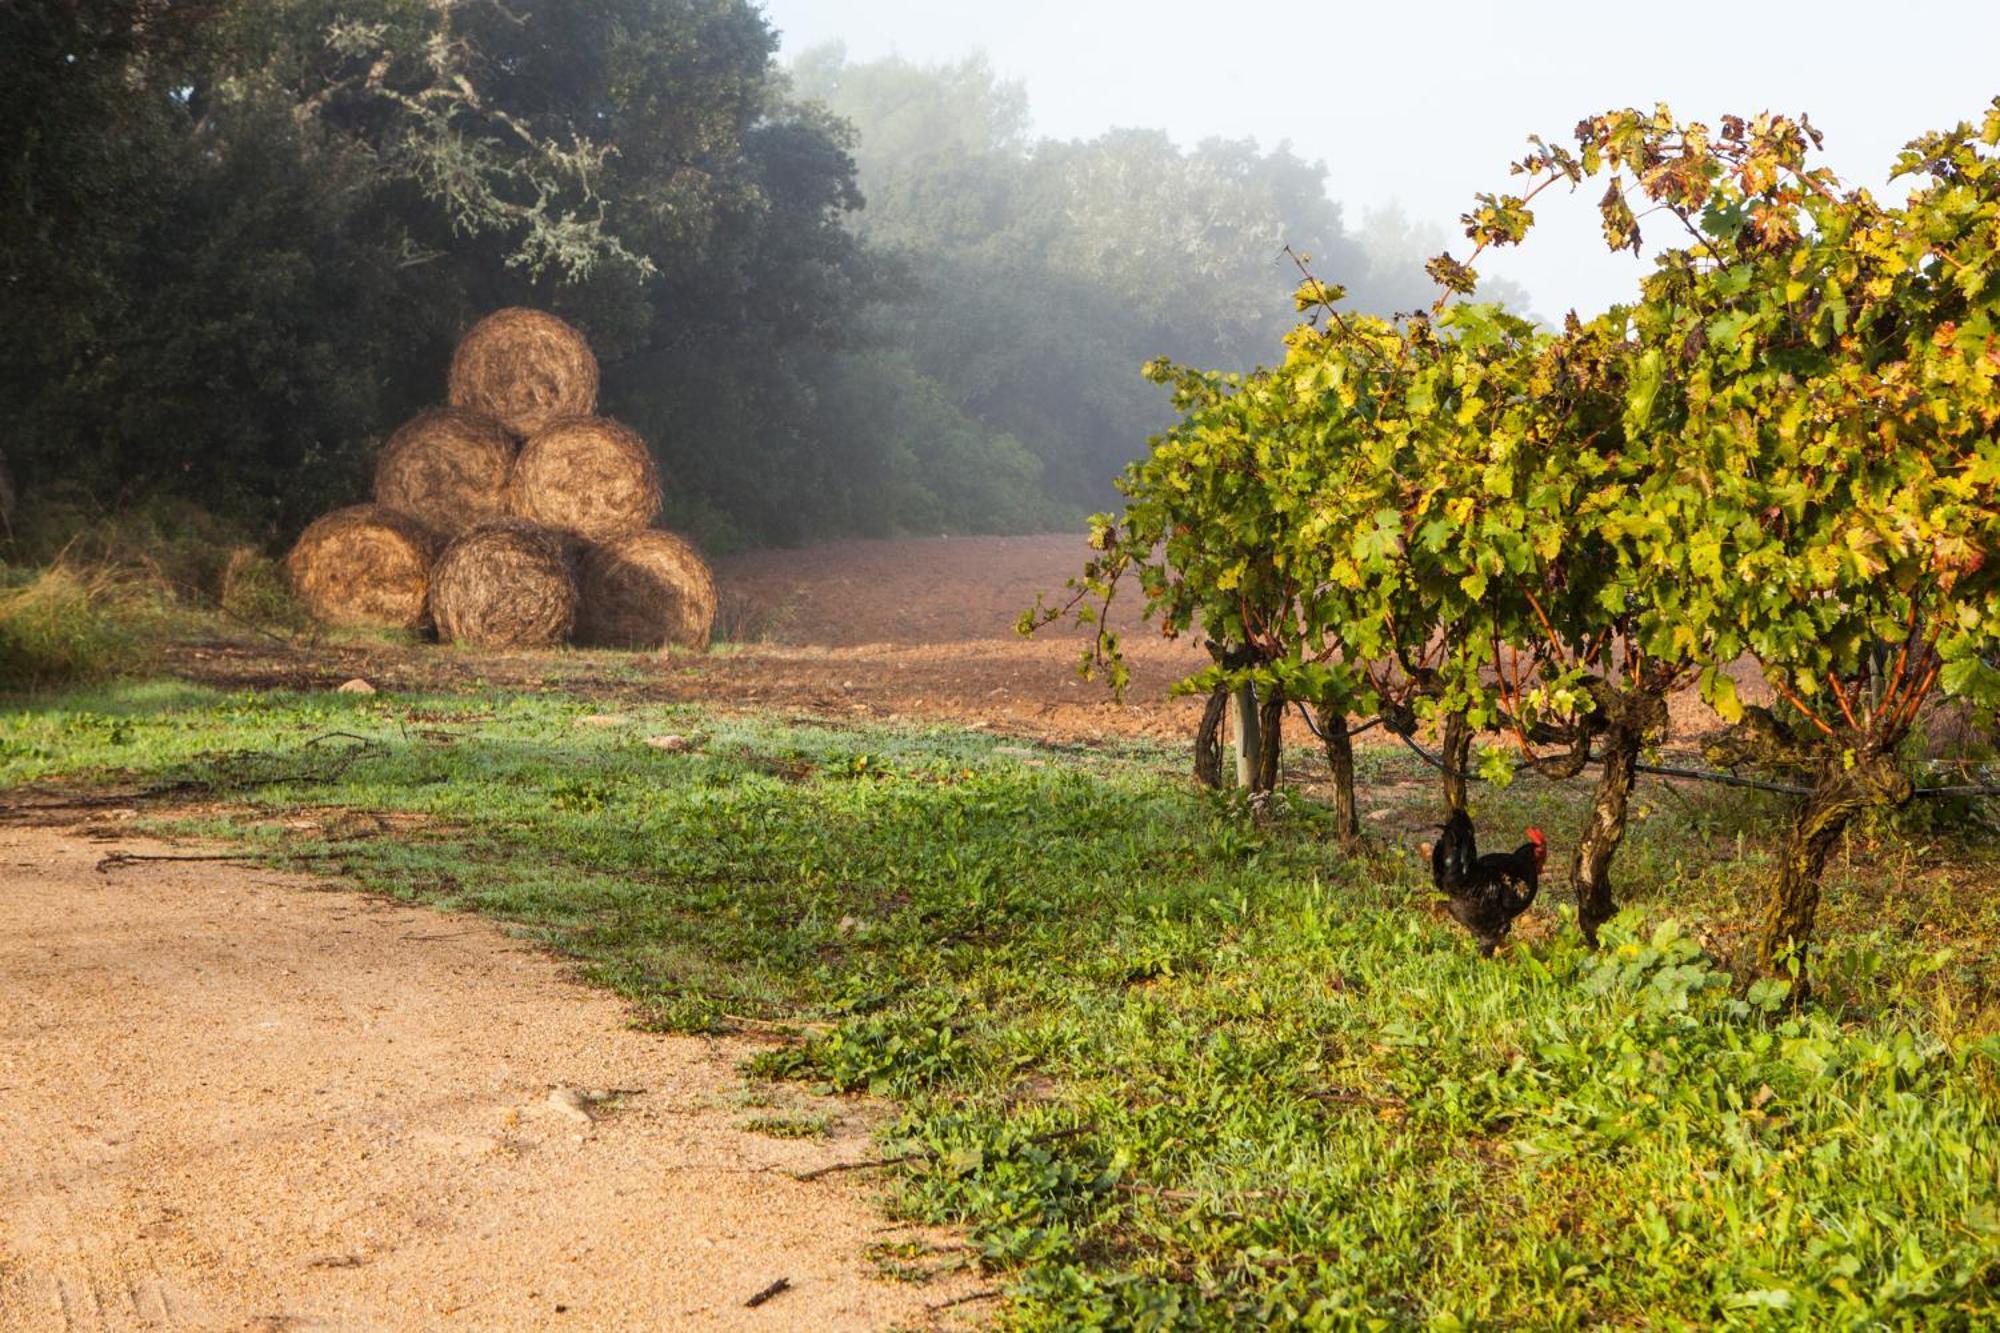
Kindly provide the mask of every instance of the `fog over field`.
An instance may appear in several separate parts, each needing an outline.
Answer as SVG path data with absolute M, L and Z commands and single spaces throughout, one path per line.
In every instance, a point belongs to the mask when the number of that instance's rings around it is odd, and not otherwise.
M 837 39 L 857 61 L 894 53 L 921 64 L 986 52 L 1000 76 L 1023 82 L 1038 133 L 1062 139 L 1092 137 L 1113 126 L 1163 127 L 1183 146 L 1214 136 L 1282 143 L 1329 166 L 1329 190 L 1357 223 L 1365 211 L 1398 201 L 1415 222 L 1450 228 L 1477 191 L 1502 189 L 1529 133 L 1562 140 L 1585 114 L 1665 100 L 1681 115 L 1713 120 L 1725 112 L 1807 113 L 1826 134 L 1830 162 L 1853 182 L 1882 186 L 1897 149 L 1916 133 L 1977 115 L 1991 96 L 2000 7 L 1985 0 L 1925 0 L 1892 8 L 1851 0 L 1811 6 L 1749 5 L 1718 9 L 1602 6 L 1551 0 L 1505 6 L 1458 0 L 1420 6 L 1303 5 L 1253 0 L 1220 8 L 1199 0 L 1100 0 L 1087 4 L 1029 0 L 1006 6 L 939 4 L 925 0 L 770 0 L 765 9 L 782 32 L 786 57 Z M 1631 294 L 1634 263 L 1605 255 L 1589 198 L 1544 207 L 1548 230 L 1522 253 L 1488 259 L 1481 271 L 1520 282 L 1544 318 L 1575 307 L 1589 314 Z

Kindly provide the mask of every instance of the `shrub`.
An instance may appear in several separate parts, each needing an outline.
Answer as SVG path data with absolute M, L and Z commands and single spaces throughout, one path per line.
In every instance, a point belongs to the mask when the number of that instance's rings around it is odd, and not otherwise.
M 140 579 L 109 566 L 89 567 L 61 560 L 0 592 L 0 691 L 33 690 L 118 674 L 137 663 L 157 626 L 160 608 L 157 590 Z

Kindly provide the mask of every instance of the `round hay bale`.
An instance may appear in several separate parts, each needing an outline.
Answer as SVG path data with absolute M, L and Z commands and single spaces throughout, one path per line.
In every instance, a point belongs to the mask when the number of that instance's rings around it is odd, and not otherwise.
M 525 439 L 558 418 L 594 413 L 599 385 L 599 366 L 583 335 L 564 321 L 540 311 L 517 307 L 500 310 L 479 322 L 458 345 L 450 372 L 450 403 L 454 407 L 494 417 L 515 434 Z
M 418 629 L 426 618 L 431 569 L 438 550 L 438 539 L 423 524 L 407 514 L 374 505 L 361 505 L 329 513 L 308 526 L 287 558 L 287 571 L 294 590 L 318 620 L 339 626 Z
M 512 436 L 498 420 L 472 412 L 450 408 L 426 411 L 396 431 L 378 457 L 373 495 L 377 504 L 409 514 L 445 538 L 454 537 L 483 522 L 505 517 L 507 480 L 517 451 Z
M 438 560 L 432 580 L 432 605 L 440 640 L 491 649 L 545 648 L 566 642 L 574 622 L 579 595 L 567 544 L 558 533 L 521 520 L 500 520 L 478 526 L 453 542 Z
M 634 431 L 612 420 L 594 417 L 574 417 L 558 421 L 531 437 L 523 446 L 509 480 L 508 507 L 511 514 L 595 543 L 646 529 L 659 512 L 663 496 L 657 467 L 644 441 Z
M 657 649 L 668 645 L 700 649 L 709 646 L 719 602 L 711 568 L 691 544 L 670 532 L 647 530 L 587 546 L 581 562 L 581 602 L 578 621 L 578 641 L 595 647 Z

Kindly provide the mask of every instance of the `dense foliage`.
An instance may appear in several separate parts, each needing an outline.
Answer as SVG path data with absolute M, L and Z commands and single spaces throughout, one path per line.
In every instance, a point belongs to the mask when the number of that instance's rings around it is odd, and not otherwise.
M 117 510 L 165 491 L 195 498 L 267 541 L 363 491 L 374 446 L 438 394 L 452 341 L 478 314 L 508 302 L 550 307 L 586 329 L 606 363 L 606 406 L 649 436 L 673 485 L 669 518 L 721 542 L 792 541 L 839 533 L 1035 530 L 1074 524 L 1162 417 L 1133 368 L 1155 356 L 1246 367 L 1273 337 L 1287 242 L 1366 283 L 1370 265 L 1325 194 L 1324 171 L 1289 154 L 1218 142 L 1184 153 L 1158 134 L 1126 131 L 1082 144 L 1031 143 L 1023 99 L 981 67 L 852 66 L 824 52 L 789 74 L 773 65 L 776 38 L 753 0 L 362 0 L 355 4 L 84 0 L 0 8 L 0 189 L 0 408 L 16 426 L 5 447 L 31 533 L 71 502 Z M 1369 231 L 1407 248 L 1407 228 L 1386 214 Z
M 1534 222 L 1529 203 L 1547 187 L 1611 176 L 1601 207 L 1610 245 L 1637 250 L 1642 240 L 1629 194 L 1682 226 L 1631 304 L 1545 332 L 1493 306 L 1451 302 L 1478 287 L 1472 266 L 1442 255 L 1429 268 L 1446 290 L 1433 315 L 1391 322 L 1343 314 L 1337 290 L 1308 280 L 1299 304 L 1317 317 L 1291 335 L 1281 368 L 1234 378 L 1159 367 L 1186 415 L 1127 476 L 1123 522 L 1104 519 L 1082 593 L 1108 597 L 1133 570 L 1169 631 L 1197 628 L 1237 658 L 1191 684 L 1217 688 L 1251 682 L 1339 717 L 1372 710 L 1403 731 L 1421 714 L 1443 724 L 1449 799 L 1462 806 L 1471 735 L 1484 730 L 1506 739 L 1482 764 L 1495 777 L 1522 763 L 1565 776 L 1599 764 L 1598 798 L 1577 842 L 1572 873 L 1586 933 L 1611 915 L 1610 874 L 1640 751 L 1661 736 L 1668 692 L 1693 678 L 1734 730 L 1710 757 L 1785 769 L 1809 786 L 1769 896 L 1762 957 L 1767 967 L 1802 970 L 1826 857 L 1855 813 L 1909 801 L 1913 785 L 1896 759 L 1925 701 L 1940 687 L 1990 706 L 2000 695 L 1985 656 L 1997 630 L 2000 476 L 2000 101 L 1982 122 L 1915 141 L 1898 167 L 1916 185 L 1907 203 L 1890 208 L 1811 163 L 1818 136 L 1805 121 L 1726 118 L 1718 131 L 1658 113 L 1618 112 L 1581 123 L 1575 150 L 1541 144 L 1515 169 L 1531 181 L 1524 195 L 1484 196 L 1465 222 L 1477 249 L 1521 243 Z M 1745 709 L 1729 668 L 1753 656 L 1783 709 Z
M 908 1280 L 941 1263 L 980 1263 L 998 1275 L 1001 1327 L 1988 1328 L 2000 1319 L 2000 1039 L 1992 1035 L 2000 897 L 1966 891 L 1994 868 L 1968 860 L 1837 909 L 1847 930 L 1820 968 L 1824 1006 L 1787 1014 L 1780 983 L 1740 986 L 1718 966 L 1744 867 L 1774 854 L 1756 835 L 1761 806 L 1711 788 L 1637 823 L 1626 858 L 1641 905 L 1594 953 L 1540 930 L 1503 968 L 1484 964 L 1422 907 L 1429 891 L 1408 855 L 1344 856 L 1304 802 L 1255 829 L 1181 780 L 1160 750 L 1035 748 L 959 731 L 812 726 L 620 699 L 621 726 L 578 726 L 606 703 L 556 692 L 357 696 L 210 692 L 177 681 L 69 695 L 0 719 L 0 785 L 110 782 L 203 802 L 195 815 L 149 807 L 183 832 L 237 839 L 252 853 L 421 902 L 491 914 L 576 959 L 657 1026 L 688 1031 L 751 1018 L 767 1043 L 794 1018 L 814 1020 L 760 1063 L 790 1084 L 752 1083 L 746 1121 L 781 1133 L 815 1133 L 858 1109 L 805 1090 L 870 1090 L 900 1104 L 878 1157 L 897 1160 L 902 1211 L 963 1226 L 973 1250 L 938 1254 L 884 1240 L 880 1261 Z M 1429 814 L 1409 757 L 1376 749 L 1361 756 L 1371 792 L 1408 828 Z M 1490 815 L 1556 824 L 1582 813 L 1570 788 L 1524 782 L 1492 798 Z M 663 754 L 642 739 L 666 731 L 693 739 L 691 753 Z
M 897 292 L 895 273 L 864 251 L 844 221 L 858 207 L 846 125 L 787 100 L 770 64 L 776 39 L 752 4 L 657 0 L 501 6 L 480 0 L 222 5 L 92 0 L 0 10 L 0 118 L 9 146 L 0 229 L 0 406 L 13 424 L 6 459 L 33 501 L 21 515 L 30 528 L 62 494 L 114 508 L 166 489 L 190 495 L 270 537 L 363 490 L 373 444 L 439 392 L 452 340 L 480 312 L 510 301 L 552 307 L 586 327 L 610 367 L 608 406 L 644 427 L 676 480 L 676 516 L 716 535 L 787 539 L 827 530 L 1032 523 L 1041 514 L 1028 463 L 931 394 L 898 403 L 897 367 L 859 363 L 869 311 Z
M 871 484 L 865 468 L 851 480 L 809 427 L 817 367 L 846 342 L 846 312 L 882 292 L 884 279 L 842 224 L 855 196 L 843 128 L 785 101 L 769 70 L 775 38 L 752 4 L 654 0 L 504 6 L 479 0 L 199 5 L 145 0 L 87 0 L 83 4 L 12 6 L 0 14 L 0 84 L 8 142 L 0 400 L 13 423 L 7 456 L 29 493 L 67 483 L 108 504 L 170 486 L 275 532 L 363 489 L 371 446 L 415 408 L 438 398 L 452 341 L 477 313 L 511 301 L 552 307 L 583 324 L 617 374 L 610 407 L 641 419 L 678 479 L 684 507 L 727 515 L 751 531 L 793 533 Z M 736 455 L 757 454 L 754 487 Z

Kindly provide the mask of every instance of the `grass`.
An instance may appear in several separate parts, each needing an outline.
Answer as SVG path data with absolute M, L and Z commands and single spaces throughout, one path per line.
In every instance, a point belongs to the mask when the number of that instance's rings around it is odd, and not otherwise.
M 894 1207 L 910 1218 L 961 1225 L 1008 1292 L 999 1317 L 1012 1327 L 1646 1327 L 1977 1328 L 2000 1324 L 2000 1050 L 1991 967 L 2000 920 L 1990 867 L 1885 840 L 1845 868 L 1828 905 L 1838 942 L 1820 962 L 1827 1002 L 1800 1014 L 1728 970 L 1753 904 L 1771 808 L 1725 792 L 1649 796 L 1619 872 L 1631 909 L 1592 955 L 1545 905 L 1517 945 L 1490 964 L 1432 910 L 1415 858 L 1394 845 L 1357 860 L 1338 855 L 1317 806 L 1292 800 L 1266 825 L 1184 784 L 1177 752 L 1024 748 L 962 731 L 828 726 L 652 706 L 625 709 L 626 725 L 579 725 L 602 706 L 573 697 L 482 692 L 438 697 L 225 694 L 158 682 L 47 696 L 0 719 L 0 785 L 171 787 L 208 805 L 172 823 L 410 900 L 490 914 L 571 957 L 660 1030 L 816 1020 L 756 1063 L 755 1076 L 893 1098 Z M 1398 757 L 1369 751 L 1363 770 L 1378 833 L 1417 836 L 1435 795 Z M 1481 801 L 1483 827 L 1574 827 L 1578 793 L 1527 783 Z M 772 1113 L 764 1133 L 816 1133 L 821 1122 Z M 693 738 L 694 753 L 665 753 L 644 743 L 663 732 Z M 282 823 L 317 822 L 316 844 Z
M 753 1117 L 743 1125 L 749 1131 L 780 1139 L 824 1139 L 830 1132 L 833 1124 L 832 1117 L 822 1114 L 768 1114 Z
M 58 501 L 34 506 L 23 531 L 0 543 L 0 692 L 26 693 L 109 679 L 143 668 L 171 639 L 227 625 L 285 642 L 318 637 L 321 631 L 291 592 L 281 566 L 198 509 L 164 502 L 117 516 L 96 514 Z
M 67 560 L 35 571 L 11 571 L 0 563 L 0 690 L 32 690 L 111 677 L 139 665 L 162 619 L 163 602 L 147 584 L 111 567 L 87 567 Z

